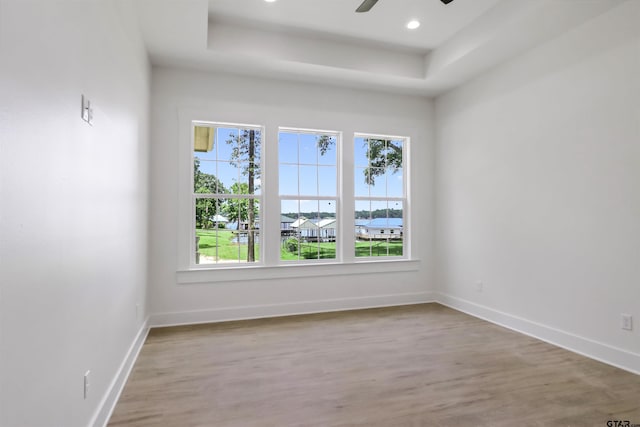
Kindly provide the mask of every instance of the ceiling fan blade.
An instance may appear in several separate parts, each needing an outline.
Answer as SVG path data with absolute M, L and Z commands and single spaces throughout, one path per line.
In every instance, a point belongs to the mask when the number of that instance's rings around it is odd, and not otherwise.
M 356 10 L 357 13 L 367 12 L 376 4 L 378 0 L 364 0 L 363 2 Z
M 454 0 L 441 0 L 445 5 L 450 3 Z

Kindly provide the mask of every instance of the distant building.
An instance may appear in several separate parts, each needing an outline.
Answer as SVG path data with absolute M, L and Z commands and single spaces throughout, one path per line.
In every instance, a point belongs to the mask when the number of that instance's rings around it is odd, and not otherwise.
M 217 214 L 211 218 L 211 221 L 215 224 L 222 224 L 225 228 L 229 221 L 226 217 L 225 217 L 221 215 Z
M 324 241 L 335 241 L 336 233 L 336 218 L 326 218 L 319 220 L 310 220 L 304 217 L 300 217 L 291 224 L 291 227 L 300 238 L 305 240 Z
M 248 231 L 249 229 L 249 222 L 246 220 L 242 220 L 239 225 L 237 221 L 229 222 L 229 223 L 226 228 L 231 230 Z M 253 229 L 257 231 L 258 230 L 260 229 L 259 224 L 260 226 L 260 217 L 255 217 L 254 222 Z
M 364 220 L 356 220 L 356 238 L 368 240 L 399 240 L 403 238 L 403 218 L 375 218 L 377 219 L 362 221 Z
M 295 221 L 295 220 L 291 218 L 284 215 L 281 215 L 281 231 L 290 230 L 292 229 L 292 225 Z
M 334 241 L 336 236 L 336 225 L 337 221 L 336 218 L 326 218 L 319 221 L 317 225 L 319 229 L 319 236 L 322 240 L 329 241 Z

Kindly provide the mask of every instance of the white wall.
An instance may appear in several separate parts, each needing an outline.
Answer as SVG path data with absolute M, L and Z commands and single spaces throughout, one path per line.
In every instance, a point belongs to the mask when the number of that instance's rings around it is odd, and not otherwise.
M 629 1 L 510 62 L 436 100 L 437 140 L 436 155 L 438 286 L 445 303 L 636 371 L 640 371 L 640 26 L 640 1 Z M 635 331 L 627 332 L 620 329 L 620 313 L 635 315 Z M 475 289 L 477 280 L 485 283 L 482 293 Z
M 87 426 L 94 417 L 104 418 L 102 401 L 144 323 L 147 273 L 148 133 L 149 65 L 126 2 L 98 1 L 24 1 L 0 0 L 0 385 L 0 425 L 10 427 Z M 80 119 L 80 94 L 86 94 L 94 104 L 95 124 L 91 127 Z M 90 395 L 83 400 L 83 374 L 91 369 Z M 141 304 L 137 317 L 135 303 Z
M 289 82 L 282 82 L 220 74 L 193 72 L 154 67 L 152 82 L 151 132 L 152 144 L 151 154 L 150 281 L 152 324 L 171 324 L 254 317 L 377 305 L 419 302 L 429 299 L 433 270 L 433 177 L 432 108 L 430 101 L 416 97 L 390 95 Z M 411 211 L 415 222 L 413 237 L 413 257 L 419 260 L 410 271 L 355 275 L 364 269 L 351 266 L 296 269 L 295 277 L 273 278 L 290 274 L 270 269 L 256 271 L 226 270 L 212 273 L 203 283 L 178 283 L 176 273 L 179 268 L 180 225 L 179 161 L 180 145 L 188 150 L 190 127 L 180 125 L 180 116 L 190 119 L 259 124 L 266 126 L 266 141 L 265 156 L 273 155 L 269 145 L 277 141 L 277 126 L 286 126 L 343 131 L 346 139 L 355 131 L 410 136 L 413 191 L 413 207 Z M 279 203 L 271 195 L 266 204 Z M 189 197 L 182 207 L 188 209 Z

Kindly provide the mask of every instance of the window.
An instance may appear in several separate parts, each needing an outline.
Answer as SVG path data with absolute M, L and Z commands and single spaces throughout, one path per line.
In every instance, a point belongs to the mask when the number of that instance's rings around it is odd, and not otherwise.
M 195 259 L 194 264 L 249 263 L 258 262 L 260 258 L 261 156 L 262 129 L 260 127 L 224 124 L 193 122 L 193 149 L 192 190 Z
M 406 164 L 409 138 L 353 133 L 345 142 L 340 131 L 315 130 L 193 120 L 193 112 L 182 115 L 183 135 L 190 140 L 180 150 L 180 209 L 179 265 L 184 274 L 182 279 L 190 283 L 199 276 L 214 277 L 211 267 L 232 267 L 300 265 L 344 263 L 346 270 L 373 268 L 370 261 L 404 259 L 409 257 L 408 242 L 404 234 L 407 223 L 407 195 Z M 270 275 L 289 275 L 297 269 L 254 269 L 263 273 L 268 270 Z M 219 268 L 213 280 L 231 280 L 233 273 L 222 273 Z M 391 267 L 382 265 L 378 268 L 414 268 L 407 265 Z M 324 271 L 329 266 L 318 266 L 315 271 Z M 211 270 L 197 274 L 195 270 Z
M 354 159 L 355 167 L 354 174 L 355 218 L 356 230 L 355 257 L 402 257 L 405 253 L 403 231 L 405 223 L 405 214 L 406 194 L 404 173 L 406 138 L 356 134 L 354 141 Z
M 338 134 L 334 132 L 309 131 L 293 129 L 279 129 L 279 189 L 281 209 L 281 250 L 280 261 L 317 260 L 334 260 L 338 258 L 336 241 L 338 237 L 338 226 L 337 193 L 338 189 L 337 168 Z

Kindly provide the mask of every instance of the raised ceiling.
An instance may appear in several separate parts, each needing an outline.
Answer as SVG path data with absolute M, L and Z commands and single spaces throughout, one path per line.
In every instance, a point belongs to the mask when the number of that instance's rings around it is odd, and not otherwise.
M 354 13 L 361 0 L 279 0 L 269 3 L 262 0 L 135 0 L 142 31 L 152 64 L 259 76 L 430 96 L 435 96 L 518 54 L 550 39 L 628 0 L 455 0 L 447 6 L 437 0 L 380 0 L 369 13 Z M 416 30 L 408 30 L 405 26 L 410 19 L 418 19 L 422 25 Z
M 215 22 L 230 18 L 237 22 L 242 20 L 262 23 L 337 37 L 345 37 L 371 44 L 380 43 L 387 45 L 409 47 L 426 52 L 440 45 L 479 17 L 496 4 L 500 0 L 457 0 L 447 5 L 438 0 L 380 0 L 368 13 L 353 13 L 362 0 L 278 0 L 270 3 L 263 0 L 209 0 L 209 15 Z M 408 30 L 405 25 L 412 19 L 418 19 L 422 24 L 417 30 Z

